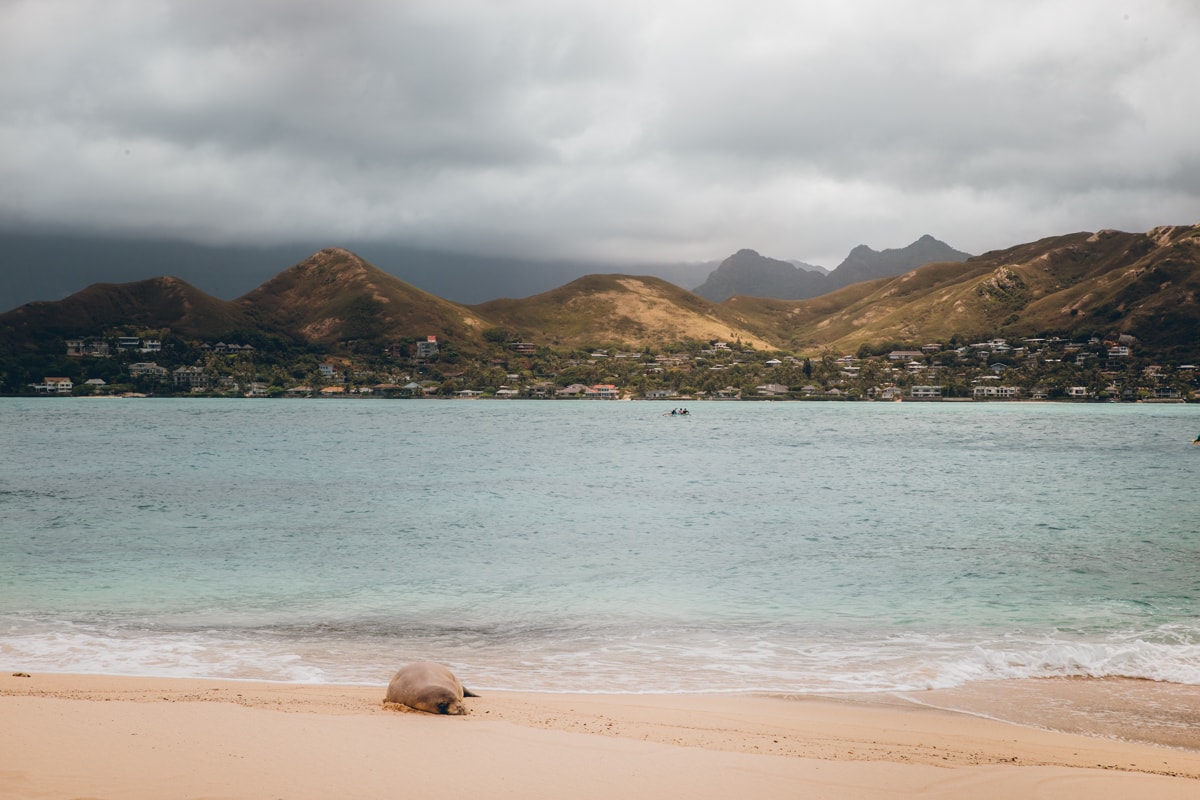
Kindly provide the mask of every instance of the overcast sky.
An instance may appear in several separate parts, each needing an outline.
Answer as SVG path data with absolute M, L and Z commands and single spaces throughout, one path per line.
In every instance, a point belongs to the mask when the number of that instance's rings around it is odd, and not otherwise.
M 853 246 L 902 247 L 926 232 L 973 254 L 1060 233 L 1111 228 L 1132 231 L 1200 221 L 1200 2 L 1193 0 L 523 0 L 353 2 L 345 0 L 0 0 L 0 227 L 25 230 L 49 226 L 215 243 L 280 243 L 317 238 L 329 245 L 374 239 L 454 250 L 606 260 L 713 260 L 748 246 L 770 256 L 834 267 Z

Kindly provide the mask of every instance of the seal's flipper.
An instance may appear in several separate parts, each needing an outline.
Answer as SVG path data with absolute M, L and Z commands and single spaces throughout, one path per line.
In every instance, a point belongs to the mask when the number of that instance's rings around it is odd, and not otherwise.
M 463 690 L 463 697 L 479 697 L 481 696 L 464 687 Z

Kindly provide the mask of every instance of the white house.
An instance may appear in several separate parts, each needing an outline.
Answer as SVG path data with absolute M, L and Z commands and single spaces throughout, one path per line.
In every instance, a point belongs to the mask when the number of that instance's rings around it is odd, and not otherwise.
M 32 384 L 35 392 L 62 395 L 69 395 L 73 393 L 74 385 L 71 379 L 66 377 L 45 377 L 41 384 Z
M 987 399 L 991 398 L 1008 399 L 1019 397 L 1021 388 L 1013 386 L 979 385 L 973 388 L 973 397 L 976 399 Z

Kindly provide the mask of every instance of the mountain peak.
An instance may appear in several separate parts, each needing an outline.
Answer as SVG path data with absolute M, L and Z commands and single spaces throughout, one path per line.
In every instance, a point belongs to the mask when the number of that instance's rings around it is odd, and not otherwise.
M 693 290 L 695 294 L 714 302 L 721 302 L 735 295 L 743 295 L 789 299 L 811 296 L 813 289 L 823 278 L 822 274 L 807 271 L 790 262 L 764 257 L 754 250 L 744 248 L 724 260 L 702 285 Z
M 353 252 L 342 248 L 330 247 L 317 252 L 235 301 L 279 329 L 296 332 L 307 341 L 326 344 L 339 341 L 399 339 L 432 335 L 463 339 L 462 332 L 468 328 L 478 328 L 481 324 L 474 314 L 462 307 L 425 292 L 380 269 Z
M 939 262 L 963 262 L 971 255 L 954 249 L 926 233 L 917 240 L 903 248 L 876 251 L 865 245 L 856 246 L 846 258 L 831 274 L 833 284 L 829 290 L 840 288 L 864 281 L 897 276 L 928 263 Z
M 595 342 L 622 342 L 627 346 L 643 347 L 665 341 L 698 340 L 737 340 L 761 349 L 771 349 L 779 345 L 770 337 L 765 337 L 724 309 L 658 277 L 621 274 L 586 275 L 556 289 L 522 300 L 499 299 L 472 307 L 476 312 L 510 330 L 521 331 L 533 340 L 554 340 L 574 346 L 595 346 Z
M 829 272 L 806 269 L 802 266 L 765 257 L 746 247 L 724 260 L 702 285 L 692 291 L 714 302 L 721 302 L 738 295 L 783 299 L 804 299 L 819 296 L 859 282 L 900 275 L 926 263 L 967 260 L 969 254 L 958 251 L 927 234 L 904 248 L 878 251 L 863 243 L 853 248 L 837 269 Z

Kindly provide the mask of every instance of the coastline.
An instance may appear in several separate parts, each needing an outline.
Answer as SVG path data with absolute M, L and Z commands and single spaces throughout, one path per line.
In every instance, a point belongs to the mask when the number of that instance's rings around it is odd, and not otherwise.
M 1185 798 L 1200 790 L 1200 747 L 1184 749 L 1056 732 L 940 709 L 894 697 L 876 699 L 713 694 L 581 695 L 491 691 L 467 701 L 471 714 L 459 719 L 384 708 L 382 687 L 53 674 L 17 677 L 5 672 L 0 682 L 0 796 L 18 798 L 73 796 L 140 798 L 192 797 L 297 798 L 410 796 L 415 797 L 785 797 L 995 797 Z M 1078 687 L 1042 686 L 1043 693 Z

